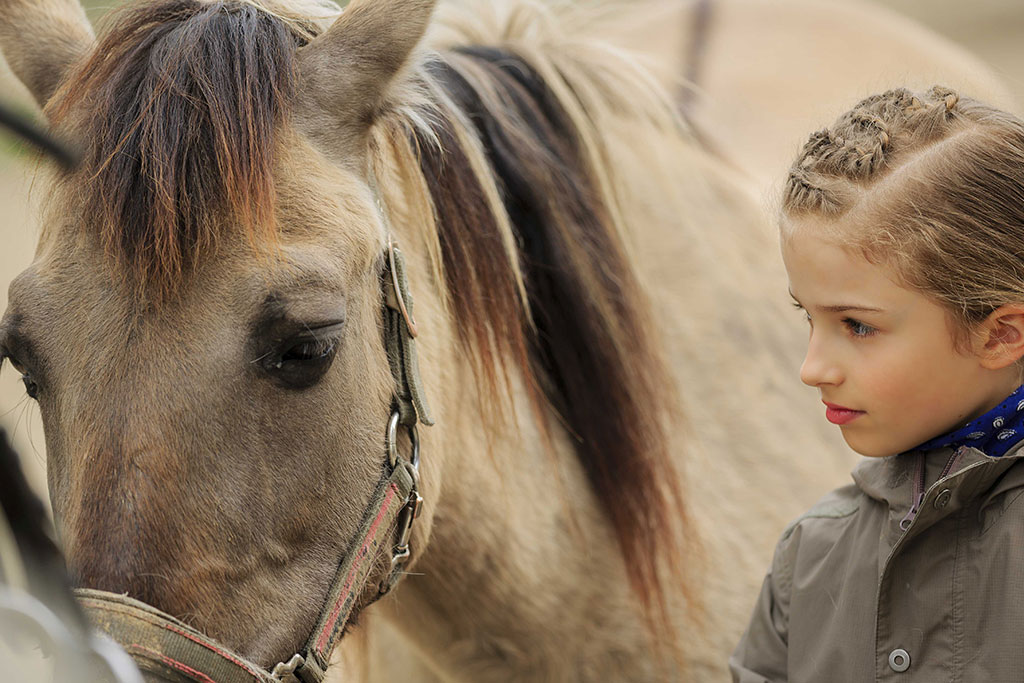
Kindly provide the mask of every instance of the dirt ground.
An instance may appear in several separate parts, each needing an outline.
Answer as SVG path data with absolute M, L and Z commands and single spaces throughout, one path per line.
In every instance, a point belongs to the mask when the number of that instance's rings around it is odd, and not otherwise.
M 1019 102 L 1024 103 L 1024 10 L 1024 4 L 1017 0 L 977 0 L 969 3 L 951 0 L 886 0 L 878 3 L 914 18 L 967 48 L 988 62 L 1016 93 Z M 37 231 L 30 196 L 30 165 L 23 155 L 16 153 L 9 139 L 0 137 L 0 310 L 5 309 L 8 282 L 31 261 Z M 16 446 L 24 456 L 31 481 L 41 493 L 45 492 L 43 436 L 37 408 L 25 398 L 16 373 L 8 367 L 0 375 L 0 425 L 13 435 Z M 25 91 L 14 81 L 5 65 L 0 64 L 0 99 L 22 105 L 30 112 L 33 108 Z M 98 8 L 90 11 L 94 18 L 103 12 L 100 6 L 111 6 L 111 0 L 93 3 Z M 824 2 L 856 2 L 860 0 L 820 0 Z

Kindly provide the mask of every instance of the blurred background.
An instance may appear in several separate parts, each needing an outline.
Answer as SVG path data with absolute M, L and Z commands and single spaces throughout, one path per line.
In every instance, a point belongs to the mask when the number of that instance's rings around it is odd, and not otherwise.
M 1024 5 L 1018 0 L 881 0 L 875 3 L 915 20 L 968 50 L 990 66 L 1009 88 L 1019 104 L 1024 102 Z M 0 131 L 0 283 L 0 311 L 6 308 L 8 282 L 31 262 L 37 234 L 33 204 L 40 198 L 32 193 L 33 160 L 20 144 Z M 8 366 L 0 374 L 0 426 L 7 430 L 25 459 L 30 480 L 41 494 L 45 494 L 44 449 L 43 434 L 36 405 L 26 398 L 17 373 Z M 0 59 L 0 98 L 19 107 L 29 115 L 38 116 L 37 110 L 26 93 Z M 95 21 L 106 11 L 119 3 L 114 0 L 84 0 L 91 17 Z M 871 4 L 860 0 L 817 0 L 823 4 Z
M 970 2 L 956 2 L 949 0 L 886 0 L 877 3 L 912 18 L 965 47 L 989 64 L 1017 95 L 1018 102 L 1024 102 L 1024 5 L 1017 0 L 978 0 Z

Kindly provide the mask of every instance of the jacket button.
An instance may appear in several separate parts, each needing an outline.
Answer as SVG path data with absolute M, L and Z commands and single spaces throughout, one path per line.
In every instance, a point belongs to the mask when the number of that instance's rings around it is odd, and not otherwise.
M 899 648 L 894 650 L 890 653 L 888 661 L 891 669 L 896 672 L 905 672 L 910 666 L 910 655 L 906 650 Z
M 952 496 L 952 493 L 950 489 L 943 489 L 934 500 L 933 505 L 936 509 L 942 509 L 946 507 L 950 501 Z

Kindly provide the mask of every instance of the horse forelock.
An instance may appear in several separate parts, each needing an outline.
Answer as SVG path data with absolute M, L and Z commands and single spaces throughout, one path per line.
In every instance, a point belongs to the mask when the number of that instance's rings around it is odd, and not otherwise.
M 240 233 L 255 246 L 273 244 L 276 237 L 274 159 L 276 133 L 287 121 L 295 87 L 293 55 L 305 37 L 289 23 L 248 1 L 157 0 L 114 12 L 113 20 L 93 54 L 60 90 L 49 107 L 51 118 L 59 123 L 67 118 L 86 148 L 81 173 L 84 223 L 101 237 L 103 247 L 143 285 L 164 293 L 187 277 L 200 255 L 213 250 L 227 235 Z

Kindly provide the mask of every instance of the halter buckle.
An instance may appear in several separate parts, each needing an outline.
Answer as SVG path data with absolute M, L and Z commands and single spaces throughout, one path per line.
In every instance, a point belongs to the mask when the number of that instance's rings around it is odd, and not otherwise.
M 305 664 L 305 658 L 299 654 L 295 654 L 289 659 L 287 663 L 283 662 L 276 664 L 271 673 L 275 679 L 283 681 L 293 680 L 297 670 Z
M 415 489 L 410 494 L 409 498 L 399 517 L 398 526 L 400 533 L 399 538 L 393 549 L 392 568 L 409 557 L 409 541 L 413 524 L 420 514 L 424 500 Z

